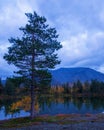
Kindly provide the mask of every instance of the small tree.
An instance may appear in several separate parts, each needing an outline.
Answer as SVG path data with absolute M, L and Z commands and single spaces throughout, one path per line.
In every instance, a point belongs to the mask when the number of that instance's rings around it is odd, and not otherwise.
M 1 78 L 0 79 L 0 94 L 2 94 L 3 90 L 3 86 Z
M 11 78 L 7 78 L 6 81 L 4 89 L 5 94 L 13 96 L 14 94 L 15 96 L 16 90 L 15 84 L 12 82 Z
M 89 81 L 85 81 L 84 84 L 84 88 L 83 89 L 84 93 L 87 93 L 87 95 L 90 91 L 90 82 Z
M 78 93 L 82 93 L 83 89 L 82 83 L 78 80 L 76 84 L 78 89 Z
M 14 64 L 17 68 L 18 66 L 19 70 L 18 73 L 20 74 L 30 81 L 31 93 L 31 117 L 32 119 L 35 115 L 34 105 L 35 105 L 34 97 L 35 95 L 34 91 L 37 86 L 38 88 L 39 82 L 41 77 L 39 71 L 44 70 L 48 74 L 50 73 L 46 70 L 49 68 L 54 68 L 55 66 L 56 65 L 60 63 L 60 62 L 58 59 L 56 52 L 58 50 L 62 47 L 60 43 L 57 40 L 58 37 L 57 32 L 55 28 L 50 28 L 49 25 L 46 24 L 46 18 L 44 17 L 40 17 L 35 11 L 32 15 L 32 13 L 26 13 L 27 19 L 28 17 L 28 22 L 25 27 L 21 27 L 20 30 L 23 31 L 23 36 L 20 38 L 13 38 L 9 39 L 9 42 L 12 43 L 12 46 L 8 48 L 8 52 L 9 53 L 5 54 L 4 59 L 8 61 L 9 64 Z M 48 80 L 50 80 L 49 77 Z

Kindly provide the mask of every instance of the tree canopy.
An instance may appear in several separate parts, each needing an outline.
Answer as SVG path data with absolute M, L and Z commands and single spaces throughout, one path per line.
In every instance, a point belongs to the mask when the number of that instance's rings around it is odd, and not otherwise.
M 21 32 L 22 30 L 23 34 L 21 37 L 14 38 L 10 38 L 9 41 L 11 44 L 11 45 L 8 49 L 8 54 L 7 52 L 4 56 L 4 59 L 8 61 L 9 64 L 14 64 L 18 69 L 18 73 L 30 81 L 31 85 L 31 98 L 33 102 L 34 88 L 38 86 L 40 81 L 41 84 L 42 83 L 41 79 L 46 79 L 50 81 L 51 76 L 50 75 L 48 69 L 50 68 L 54 68 L 55 66 L 56 65 L 60 63 L 60 62 L 58 59 L 57 52 L 62 46 L 58 40 L 58 35 L 56 29 L 54 28 L 49 27 L 49 25 L 45 22 L 47 21 L 45 17 L 41 16 L 39 16 L 35 11 L 32 15 L 32 13 L 26 13 L 27 19 L 28 17 L 28 23 L 24 26 L 26 27 L 21 27 L 20 30 Z M 45 76 L 42 76 L 43 75 Z

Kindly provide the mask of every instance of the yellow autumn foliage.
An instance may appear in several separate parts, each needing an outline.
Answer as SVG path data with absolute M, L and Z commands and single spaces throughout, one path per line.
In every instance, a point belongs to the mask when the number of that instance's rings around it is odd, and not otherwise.
M 22 109 L 26 111 L 30 111 L 31 103 L 31 98 L 28 96 L 24 96 L 26 97 L 22 98 L 22 100 L 20 100 L 12 104 L 11 109 L 11 111 L 13 111 L 17 109 Z M 39 110 L 39 106 L 38 102 L 36 102 L 34 108 L 38 113 Z

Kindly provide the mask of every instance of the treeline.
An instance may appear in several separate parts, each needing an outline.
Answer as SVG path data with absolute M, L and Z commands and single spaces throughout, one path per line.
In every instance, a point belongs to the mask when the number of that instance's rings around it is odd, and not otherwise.
M 90 82 L 87 81 L 83 83 L 78 80 L 78 81 L 73 83 L 73 84 L 68 83 L 61 85 L 57 86 L 59 85 L 53 86 L 51 88 L 51 94 L 66 94 L 74 96 L 104 96 L 104 82 L 101 82 L 97 80 L 93 80 Z
M 25 86 L 27 85 L 23 84 L 23 79 L 21 78 L 7 78 L 4 83 L 2 81 L 0 77 L 0 95 L 5 95 L 14 96 L 18 95 L 17 96 L 21 94 L 22 96 L 22 94 L 25 95 L 28 91 L 29 88 Z
M 47 85 L 43 83 L 39 88 L 40 89 L 34 90 L 39 94 L 43 94 L 58 95 L 67 94 L 65 95 L 81 97 L 84 96 L 102 96 L 103 98 L 104 94 L 104 82 L 101 82 L 97 80 L 93 80 L 90 82 L 87 81 L 83 83 L 78 80 L 78 81 L 72 84 L 68 83 L 60 85 L 53 86 Z M 30 93 L 30 86 L 29 88 L 28 84 L 24 84 L 24 79 L 20 78 L 7 78 L 4 85 L 1 80 L 0 78 L 0 95 L 8 95 L 12 96 L 25 95 L 29 95 Z
M 1 95 L 16 96 L 23 96 L 30 95 L 30 83 L 31 85 L 30 81 L 29 81 L 26 79 L 22 77 L 15 77 L 9 78 L 10 77 L 6 78 L 5 82 L 3 83 L 0 77 L 0 97 Z M 49 95 L 51 87 L 50 86 L 50 82 L 48 81 L 44 81 L 42 79 L 38 85 L 36 85 L 35 90 L 36 94 L 46 94 L 48 93 Z

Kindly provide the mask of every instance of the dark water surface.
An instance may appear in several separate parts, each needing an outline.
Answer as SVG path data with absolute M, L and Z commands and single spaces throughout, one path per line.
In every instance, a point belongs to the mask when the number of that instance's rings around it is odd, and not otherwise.
M 52 115 L 59 114 L 65 114 L 78 113 L 82 114 L 89 113 L 95 114 L 104 112 L 104 99 L 102 98 L 79 98 L 61 97 L 40 97 L 42 98 L 37 98 L 37 103 L 36 101 L 35 109 L 37 110 L 37 114 L 41 115 L 44 114 L 48 114 Z M 28 116 L 30 115 L 30 98 L 28 97 L 26 97 L 21 100 L 10 100 L 0 101 L 0 120 L 8 119 L 12 118 Z

